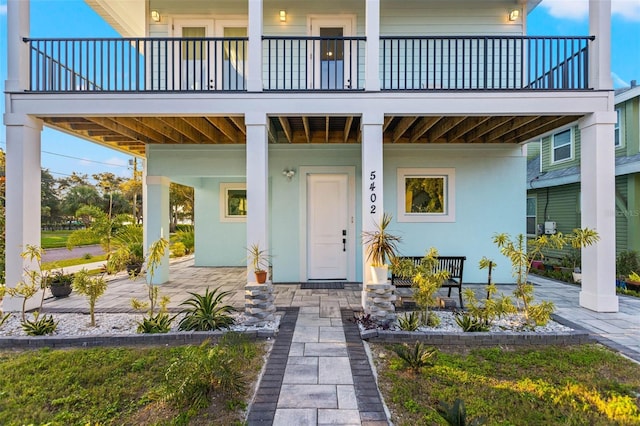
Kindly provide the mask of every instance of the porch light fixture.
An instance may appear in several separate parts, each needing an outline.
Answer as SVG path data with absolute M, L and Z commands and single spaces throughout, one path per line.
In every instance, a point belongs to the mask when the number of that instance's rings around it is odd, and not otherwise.
M 158 11 L 156 10 L 152 10 L 151 13 L 151 17 L 154 22 L 159 22 L 160 20 L 160 15 Z
M 286 22 L 287 17 L 286 12 L 286 10 L 280 10 L 279 13 L 279 18 L 281 22 Z
M 509 21 L 514 21 L 518 19 L 519 17 L 520 11 L 517 9 L 515 9 L 510 11 L 508 17 Z
M 290 182 L 293 177 L 294 177 L 296 173 L 295 169 L 284 169 L 282 173 Z

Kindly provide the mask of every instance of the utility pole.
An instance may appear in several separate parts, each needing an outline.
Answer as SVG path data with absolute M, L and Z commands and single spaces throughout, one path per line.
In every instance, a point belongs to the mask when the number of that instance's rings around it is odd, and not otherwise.
M 136 191 L 138 178 L 137 162 L 137 158 L 135 157 L 131 160 L 129 160 L 129 165 L 133 167 L 134 192 L 133 195 L 133 209 L 132 207 L 134 220 L 136 224 L 138 223 L 137 210 L 137 189 Z

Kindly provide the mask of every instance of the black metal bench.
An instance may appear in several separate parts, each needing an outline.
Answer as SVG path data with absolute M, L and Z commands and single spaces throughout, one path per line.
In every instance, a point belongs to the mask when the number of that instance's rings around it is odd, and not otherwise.
M 466 257 L 464 256 L 438 256 L 438 265 L 437 270 L 445 270 L 449 272 L 449 277 L 442 285 L 443 288 L 448 288 L 448 297 L 450 297 L 452 288 L 457 288 L 459 292 L 460 307 L 463 308 L 462 292 L 461 294 L 463 279 L 463 268 Z M 391 283 L 397 287 L 409 287 L 413 284 L 412 279 L 396 275 L 393 272 L 391 278 Z M 415 264 L 413 265 L 418 266 L 424 257 L 422 256 L 405 256 L 403 257 L 399 257 L 398 260 L 410 259 Z

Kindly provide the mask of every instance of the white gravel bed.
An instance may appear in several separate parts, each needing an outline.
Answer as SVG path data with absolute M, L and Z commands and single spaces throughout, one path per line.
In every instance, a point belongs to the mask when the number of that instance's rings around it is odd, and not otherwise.
M 521 332 L 525 331 L 539 333 L 552 333 L 573 331 L 573 329 L 551 320 L 544 326 L 537 326 L 532 329 L 523 329 L 525 323 L 523 315 L 519 314 L 515 314 L 507 316 L 495 321 L 490 330 L 491 333 L 510 332 Z M 453 312 L 443 311 L 433 311 L 440 319 L 440 324 L 436 327 L 421 327 L 416 331 L 425 332 L 464 332 L 455 321 L 455 316 Z M 390 328 L 390 330 L 400 330 L 396 321 Z M 404 312 L 399 312 L 398 316 L 404 315 Z
M 57 328 L 53 336 L 57 336 L 120 335 L 137 334 L 138 322 L 142 321 L 143 314 L 125 313 L 95 313 L 96 327 L 90 326 L 90 314 L 66 313 L 52 313 L 54 320 L 58 322 Z M 233 331 L 278 330 L 281 315 L 276 314 L 274 321 L 268 322 L 264 327 L 248 326 L 244 325 L 246 318 L 243 313 L 233 315 L 237 323 L 229 329 Z M 27 336 L 20 323 L 20 313 L 13 313 L 9 319 L 0 327 L 0 338 L 11 336 Z M 183 315 L 179 314 L 172 323 L 171 333 L 178 332 L 178 324 Z M 33 320 L 33 314 L 28 314 L 27 319 Z

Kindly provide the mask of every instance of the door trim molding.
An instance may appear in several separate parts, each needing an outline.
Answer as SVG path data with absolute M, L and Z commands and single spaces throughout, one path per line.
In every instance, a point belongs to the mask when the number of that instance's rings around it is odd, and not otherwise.
M 300 228 L 299 239 L 300 252 L 299 257 L 299 282 L 308 282 L 307 260 L 308 244 L 307 232 L 308 234 L 307 219 L 307 176 L 315 174 L 347 174 L 347 200 L 348 218 L 347 241 L 348 256 L 347 259 L 347 280 L 353 282 L 356 276 L 356 228 L 355 224 L 356 192 L 356 170 L 355 166 L 301 166 L 298 173 L 299 179 L 299 198 L 300 202 L 299 217 Z

